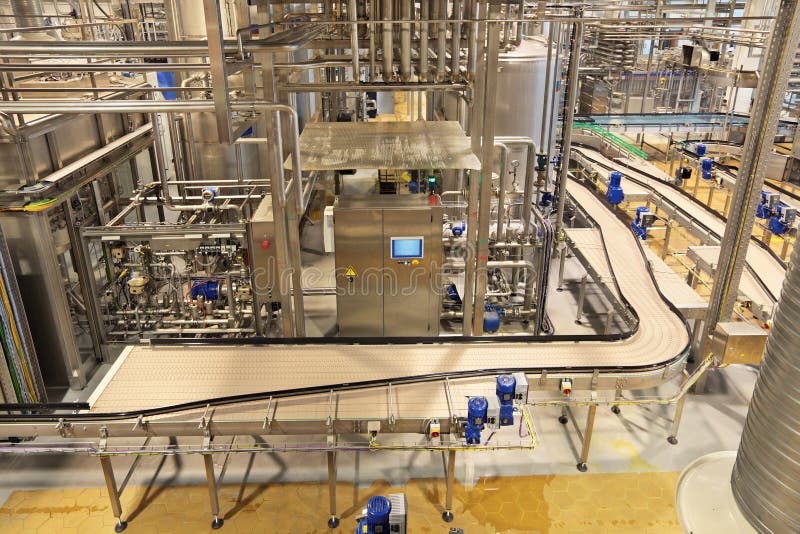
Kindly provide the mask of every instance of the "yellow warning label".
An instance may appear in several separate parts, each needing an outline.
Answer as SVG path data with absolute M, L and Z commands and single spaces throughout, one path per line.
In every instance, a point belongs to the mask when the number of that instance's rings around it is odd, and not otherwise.
M 351 265 L 347 267 L 347 269 L 344 276 L 348 277 L 353 278 L 358 276 L 358 274 L 352 265 Z

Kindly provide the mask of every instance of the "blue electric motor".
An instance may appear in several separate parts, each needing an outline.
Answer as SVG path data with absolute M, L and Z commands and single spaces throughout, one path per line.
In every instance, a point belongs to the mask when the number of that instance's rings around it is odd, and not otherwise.
M 516 380 L 512 375 L 504 374 L 498 376 L 496 380 L 496 391 L 500 404 L 500 419 L 499 417 L 500 426 L 506 426 L 513 425 L 513 403 L 516 387 Z
M 783 204 L 779 204 L 776 209 L 775 215 L 770 220 L 768 227 L 770 232 L 771 232 L 775 235 L 781 235 L 787 232 L 796 219 L 796 209 Z
M 713 160 L 709 158 L 701 158 L 702 174 L 702 179 L 707 180 L 713 179 L 711 173 L 713 166 Z
M 649 212 L 649 208 L 645 206 L 639 206 L 636 211 L 636 219 L 631 223 L 631 227 L 635 234 L 642 240 L 646 240 L 647 236 L 647 230 L 655 221 L 655 214 Z
M 705 155 L 707 149 L 706 145 L 702 143 L 698 143 L 696 146 L 696 151 L 697 155 L 701 157 Z
M 486 419 L 488 406 L 488 402 L 486 398 L 482 396 L 471 397 L 468 402 L 468 407 L 467 422 L 465 426 L 465 436 L 467 444 L 479 444 L 481 440 L 481 432 L 484 427 Z
M 482 428 L 485 422 L 488 406 L 488 402 L 486 398 L 482 396 L 475 397 L 471 397 L 468 402 L 468 409 L 467 424 L 477 427 Z
M 419 183 L 415 181 L 412 181 L 408 183 L 408 189 L 409 193 L 414 194 L 420 193 L 419 192 Z
M 380 496 L 375 496 L 369 499 L 366 509 L 367 515 L 360 520 L 356 529 L 356 534 L 387 534 L 390 532 L 389 527 L 389 517 L 391 510 L 391 503 L 386 497 Z
M 192 299 L 196 299 L 201 296 L 206 300 L 217 300 L 219 296 L 219 281 L 215 280 L 204 280 L 193 283 L 190 293 Z
M 497 332 L 500 328 L 501 322 L 500 318 L 500 314 L 496 311 L 492 310 L 484 311 L 483 328 L 484 332 L 489 333 L 493 333 Z
M 513 402 L 516 386 L 516 380 L 512 375 L 506 374 L 498 376 L 496 380 L 496 392 L 501 404 L 508 402 Z
M 461 299 L 458 293 L 458 290 L 455 284 L 451 283 L 447 288 L 448 298 L 450 300 L 457 303 L 461 303 Z
M 609 184 L 606 196 L 606 200 L 613 205 L 618 205 L 623 201 L 624 195 L 621 185 L 622 173 L 618 171 L 612 171 L 610 174 Z

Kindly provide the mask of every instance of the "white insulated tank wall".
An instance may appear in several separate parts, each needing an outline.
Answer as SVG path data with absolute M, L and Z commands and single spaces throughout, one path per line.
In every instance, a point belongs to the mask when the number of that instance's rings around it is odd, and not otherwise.
M 558 96 L 557 89 L 560 85 L 560 65 L 555 62 L 555 49 L 551 55 L 551 70 L 549 78 L 550 91 L 547 95 L 547 48 L 546 39 L 539 37 L 527 38 L 516 49 L 500 53 L 496 103 L 495 136 L 521 136 L 533 138 L 537 147 L 541 152 L 542 142 L 542 121 L 549 115 L 551 119 L 551 128 L 554 128 L 558 107 L 551 105 L 554 95 Z
M 543 118 L 550 114 L 554 126 L 558 107 L 550 105 L 561 78 L 560 62 L 556 63 L 555 48 L 551 55 L 551 70 L 549 80 L 550 91 L 547 97 L 550 102 L 545 103 L 547 75 L 547 46 L 545 37 L 527 37 L 516 49 L 508 51 L 500 51 L 495 111 L 496 115 L 495 136 L 518 136 L 531 137 L 535 142 L 538 150 L 542 145 L 541 132 Z M 459 114 L 459 101 L 458 97 L 448 93 L 444 102 L 446 120 L 455 120 L 464 119 Z

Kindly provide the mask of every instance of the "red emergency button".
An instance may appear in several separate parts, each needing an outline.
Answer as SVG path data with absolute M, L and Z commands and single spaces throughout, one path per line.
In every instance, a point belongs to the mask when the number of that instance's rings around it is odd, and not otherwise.
M 260 247 L 261 247 L 262 250 L 266 250 L 269 248 L 270 244 L 270 240 L 266 239 L 264 239 L 261 243 Z

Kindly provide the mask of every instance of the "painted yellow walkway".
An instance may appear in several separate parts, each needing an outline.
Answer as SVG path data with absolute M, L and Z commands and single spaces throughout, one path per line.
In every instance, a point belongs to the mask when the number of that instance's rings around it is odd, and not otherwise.
M 354 532 L 355 518 L 370 496 L 406 491 L 409 503 L 409 533 L 446 533 L 450 526 L 461 527 L 466 534 L 501 533 L 575 533 L 654 534 L 681 532 L 674 508 L 674 491 L 678 473 L 647 472 L 643 473 L 535 476 L 481 479 L 472 489 L 456 485 L 454 509 L 456 520 L 450 525 L 440 519 L 445 488 L 441 480 L 428 479 L 412 480 L 404 487 L 391 487 L 384 482 L 377 482 L 366 488 L 356 489 L 352 484 L 339 483 L 337 494 L 341 519 L 341 527 L 333 532 L 326 527 L 328 502 L 327 487 L 325 483 L 304 483 L 222 486 L 219 505 L 226 521 L 220 533 L 301 533 Z M 110 533 L 115 523 L 104 488 L 27 491 L 16 491 L 0 510 L 0 533 L 75 534 Z M 203 486 L 189 487 L 130 487 L 122 496 L 124 516 L 130 522 L 126 533 L 181 533 L 197 534 L 211 531 L 207 489 Z

